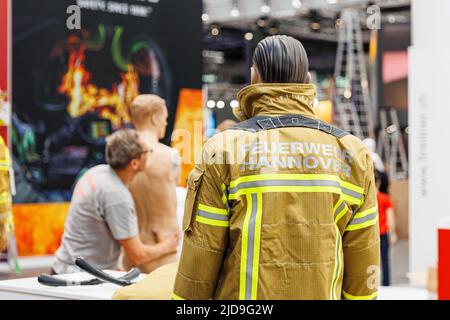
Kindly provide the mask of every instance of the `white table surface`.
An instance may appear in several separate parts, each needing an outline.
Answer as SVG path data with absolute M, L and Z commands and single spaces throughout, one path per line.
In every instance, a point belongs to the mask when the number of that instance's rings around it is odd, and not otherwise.
M 44 286 L 37 282 L 37 277 L 28 278 L 0 281 L 0 300 L 95 300 L 110 300 L 115 291 L 120 286 L 108 283 L 92 286 L 54 287 Z M 380 287 L 379 290 L 378 300 L 423 300 L 434 299 L 427 290 L 407 287 Z M 78 281 L 87 280 L 93 277 L 86 273 L 77 273 L 75 274 L 62 275 L 56 276 L 64 279 Z M 125 272 L 111 271 L 106 271 L 116 277 L 122 276 Z M 135 281 L 139 281 L 145 277 L 145 274 L 141 274 Z
M 37 276 L 30 278 L 26 278 L 0 281 L 0 300 L 86 300 L 110 300 L 115 291 L 120 287 L 116 285 L 109 283 L 91 286 L 54 287 L 42 285 L 37 281 Z M 88 280 L 94 278 L 86 273 L 73 273 L 75 274 L 58 275 L 57 277 L 68 280 L 79 281 Z M 125 274 L 125 272 L 113 271 L 105 271 L 115 277 L 119 277 Z M 142 274 L 133 282 L 141 280 L 147 275 Z

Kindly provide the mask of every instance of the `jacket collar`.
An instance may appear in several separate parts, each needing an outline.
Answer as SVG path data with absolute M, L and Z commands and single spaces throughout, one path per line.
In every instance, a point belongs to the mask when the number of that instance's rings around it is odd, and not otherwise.
M 260 115 L 276 116 L 290 114 L 298 114 L 315 118 L 317 117 L 313 109 L 313 105 L 316 94 L 315 86 L 311 84 L 283 84 L 277 83 L 275 84 L 261 83 L 248 86 L 242 89 L 238 95 L 239 107 L 233 109 L 234 115 L 241 121 Z

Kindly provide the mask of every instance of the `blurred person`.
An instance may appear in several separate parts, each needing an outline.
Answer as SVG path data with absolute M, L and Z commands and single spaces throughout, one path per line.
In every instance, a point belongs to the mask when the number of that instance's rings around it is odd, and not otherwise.
M 144 170 L 136 175 L 130 185 L 130 191 L 135 202 L 138 220 L 140 238 L 144 244 L 153 244 L 159 242 L 154 232 L 155 229 L 161 234 L 179 233 L 179 229 L 177 217 L 177 204 L 176 187 L 180 179 L 180 158 L 177 151 L 159 142 L 165 136 L 167 124 L 168 113 L 165 100 L 155 95 L 141 95 L 135 98 L 130 108 L 132 122 L 137 130 L 139 136 L 145 147 L 153 150 L 152 155 L 148 158 Z M 160 266 L 177 261 L 177 253 L 172 253 L 138 266 L 143 272 L 149 273 Z M 125 252 L 123 261 L 123 265 L 127 269 L 134 265 Z
M 376 143 L 374 139 L 370 138 L 367 138 L 363 140 L 363 141 L 371 153 L 374 164 L 375 169 L 379 172 L 381 179 L 381 183 L 379 189 L 382 192 L 387 194 L 389 189 L 389 177 L 387 173 L 383 162 L 380 156 L 376 151 Z
M 377 171 L 381 172 L 385 172 L 385 167 L 383 162 L 381 158 L 376 152 L 376 143 L 374 139 L 370 138 L 367 138 L 363 140 L 364 143 L 371 153 L 373 162 L 374 162 L 374 167 Z
M 218 133 L 224 131 L 237 124 L 237 122 L 233 120 L 228 119 L 226 120 L 225 120 L 218 125 L 216 129 L 216 133 Z
M 202 162 L 196 165 L 188 177 L 188 191 L 183 222 L 184 240 L 172 299 L 336 299 L 369 300 L 377 298 L 380 251 L 376 191 L 371 153 L 359 139 L 337 128 L 318 120 L 313 108 L 316 91 L 310 80 L 308 58 L 305 50 L 299 40 L 286 36 L 272 36 L 261 41 L 254 52 L 251 85 L 241 90 L 238 96 L 239 104 L 233 111 L 241 123 L 212 137 L 204 146 Z M 234 162 L 222 160 L 236 158 Z
M 72 273 L 78 270 L 73 267 L 76 257 L 81 256 L 102 269 L 117 269 L 121 246 L 135 266 L 139 266 L 174 252 L 177 245 L 177 234 L 156 234 L 157 243 L 150 246 L 142 243 L 138 234 L 138 226 L 134 203 L 128 188 L 129 184 L 138 173 L 144 170 L 147 160 L 147 154 L 152 152 L 139 137 L 135 130 L 120 130 L 108 137 L 106 145 L 106 157 L 108 165 L 99 165 L 88 170 L 76 185 L 72 198 L 61 244 L 55 255 L 56 260 L 52 268 L 52 274 Z
M 381 249 L 382 280 L 382 286 L 388 286 L 391 284 L 390 277 L 390 259 L 389 254 L 391 245 L 394 245 L 397 241 L 395 214 L 392 201 L 390 195 L 380 191 L 379 190 L 382 180 L 382 176 L 380 172 L 376 171 L 375 175 L 377 190 L 377 197 L 379 217 L 380 245 Z

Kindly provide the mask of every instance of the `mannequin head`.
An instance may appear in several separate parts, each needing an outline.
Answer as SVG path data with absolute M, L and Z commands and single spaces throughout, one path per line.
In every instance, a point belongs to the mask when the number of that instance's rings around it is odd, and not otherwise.
M 291 37 L 283 35 L 279 35 L 266 38 L 258 43 L 253 56 L 253 65 L 251 71 L 251 84 L 262 83 L 310 83 L 309 64 L 307 54 L 302 44 L 297 40 Z
M 144 95 L 140 95 L 135 98 L 130 108 L 131 119 L 133 124 L 138 131 L 143 130 L 149 130 L 155 133 L 159 139 L 164 138 L 166 132 L 168 113 L 165 100 L 155 95 L 146 94 Z

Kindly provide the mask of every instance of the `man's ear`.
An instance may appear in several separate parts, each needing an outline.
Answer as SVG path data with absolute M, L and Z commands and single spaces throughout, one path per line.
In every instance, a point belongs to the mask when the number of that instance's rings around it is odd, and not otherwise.
M 134 171 L 137 171 L 139 168 L 139 160 L 137 159 L 132 159 L 130 163 L 131 167 Z

